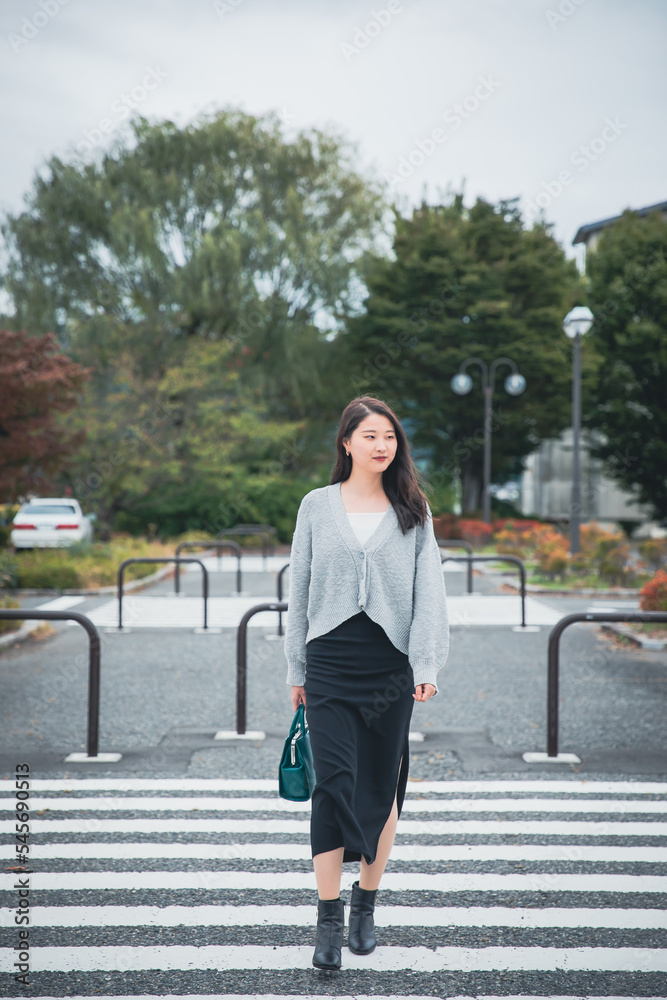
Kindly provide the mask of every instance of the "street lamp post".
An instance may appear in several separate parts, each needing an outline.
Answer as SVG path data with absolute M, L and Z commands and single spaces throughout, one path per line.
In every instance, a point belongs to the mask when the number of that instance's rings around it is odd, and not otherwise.
M 563 321 L 563 329 L 567 336 L 573 340 L 573 374 L 572 397 L 573 455 L 573 471 L 570 518 L 570 551 L 572 556 L 580 551 L 581 487 L 580 452 L 581 396 L 581 337 L 588 332 L 594 320 L 594 316 L 589 308 L 584 306 L 576 306 L 567 315 Z
M 491 445 L 491 433 L 492 399 L 496 368 L 502 364 L 508 364 L 513 372 L 505 378 L 504 388 L 510 395 L 517 396 L 525 390 L 526 384 L 525 378 L 519 373 L 516 364 L 510 359 L 501 357 L 494 360 L 489 368 L 481 358 L 468 358 L 461 365 L 458 373 L 451 380 L 451 386 L 456 395 L 465 395 L 470 392 L 473 384 L 471 376 L 465 371 L 470 364 L 478 364 L 482 373 L 482 388 L 484 396 L 484 445 L 483 468 L 483 520 L 487 523 L 491 524 L 490 499 Z

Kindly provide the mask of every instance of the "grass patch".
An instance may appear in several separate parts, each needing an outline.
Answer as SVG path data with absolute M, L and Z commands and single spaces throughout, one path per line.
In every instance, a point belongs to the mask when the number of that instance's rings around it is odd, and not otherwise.
M 629 623 L 629 625 L 633 631 L 639 634 L 644 634 L 652 638 L 667 639 L 667 622 L 663 623 Z
M 24 625 L 24 621 L 20 620 L 14 620 L 0 619 L 0 634 L 5 634 L 17 631 Z M 8 595 L 0 595 L 0 608 L 9 609 L 17 609 L 19 606 L 19 602 Z
M 578 574 L 566 574 L 557 580 L 552 579 L 538 572 L 532 571 L 527 563 L 527 571 L 526 575 L 527 583 L 538 585 L 546 590 L 551 589 L 555 590 L 566 589 L 576 590 L 589 589 L 608 591 L 618 588 L 625 589 L 639 589 L 650 577 L 643 575 L 630 578 L 622 585 L 618 584 L 611 584 L 602 579 L 599 574 L 593 573 L 584 575 Z
M 6 573 L 12 580 L 10 586 L 18 588 L 52 589 L 59 590 L 89 589 L 116 584 L 119 563 L 128 558 L 172 556 L 179 539 L 165 542 L 122 535 L 115 535 L 109 543 L 97 542 L 87 545 L 81 544 L 59 549 L 37 549 L 7 557 L 11 562 Z M 134 564 L 127 567 L 123 578 L 130 580 L 147 576 L 163 567 L 158 565 L 144 564 Z
M 593 572 L 585 574 L 579 573 L 565 573 L 554 578 L 538 571 L 537 563 L 527 558 L 524 562 L 526 573 L 526 583 L 539 586 L 545 590 L 578 590 L 589 589 L 607 591 L 620 587 L 624 589 L 639 589 L 652 578 L 650 574 L 638 574 L 630 576 L 623 585 L 617 584 L 611 584 L 600 577 L 598 573 Z M 519 579 L 519 573 L 518 568 L 509 563 L 473 563 L 474 569 L 478 571 L 483 566 L 487 566 L 494 572 Z M 493 554 L 493 548 L 489 546 L 475 552 L 479 554 Z

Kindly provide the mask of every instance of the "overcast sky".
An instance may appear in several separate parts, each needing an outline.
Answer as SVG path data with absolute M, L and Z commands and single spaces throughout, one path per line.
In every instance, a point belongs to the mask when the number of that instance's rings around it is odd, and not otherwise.
M 406 204 L 438 200 L 439 192 L 464 189 L 466 206 L 480 196 L 493 202 L 518 196 L 527 218 L 534 218 L 540 203 L 569 257 L 574 254 L 571 243 L 578 226 L 667 199 L 665 104 L 667 68 L 667 2 L 661 0 L 290 0 L 1 0 L 0 13 L 3 153 L 0 163 L 0 211 L 17 211 L 38 167 L 50 156 L 99 143 L 121 128 L 130 103 L 150 119 L 168 117 L 182 125 L 200 113 L 231 105 L 256 115 L 275 108 L 290 129 L 333 126 L 358 146 L 361 167 L 389 181 Z

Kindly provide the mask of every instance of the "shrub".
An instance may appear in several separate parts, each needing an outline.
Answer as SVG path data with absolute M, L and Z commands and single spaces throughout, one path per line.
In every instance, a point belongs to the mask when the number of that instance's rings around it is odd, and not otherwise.
M 628 571 L 628 563 L 630 554 L 625 535 L 621 532 L 614 533 L 603 529 L 595 522 L 580 526 L 580 552 L 573 556 L 571 562 L 573 571 L 583 574 L 597 573 L 605 582 L 612 584 L 625 582 Z
M 580 575 L 586 575 L 592 571 L 590 556 L 581 550 L 580 551 L 570 556 L 570 568 L 571 572 Z
M 21 559 L 17 572 L 17 585 L 21 588 L 50 589 L 62 590 L 67 589 L 75 589 L 82 586 L 81 580 L 76 568 L 73 563 L 68 563 L 59 552 L 48 558 L 39 559 L 35 556 L 25 556 Z
M 435 537 L 445 539 L 461 539 L 460 523 L 460 519 L 458 515 L 451 513 L 446 513 L 441 515 L 433 517 L 433 525 Z
M 115 537 L 111 543 L 95 542 L 91 545 L 79 544 L 57 549 L 38 549 L 22 554 L 15 564 L 15 587 L 64 590 L 69 589 L 84 589 L 112 585 L 116 582 L 118 566 L 127 558 L 149 556 L 173 555 L 175 543 L 164 545 L 156 540 L 152 542 L 123 535 Z M 131 564 L 125 571 L 125 580 L 146 576 L 163 566 L 146 564 Z M 3 562 L 0 557 L 0 571 Z
M 498 554 L 512 555 L 524 560 L 526 553 L 526 548 L 521 539 L 521 534 L 511 530 L 502 530 L 494 533 L 494 540 Z
M 563 579 L 568 568 L 570 558 L 568 550 L 568 544 L 564 536 L 549 526 L 542 526 L 545 530 L 540 530 L 535 548 L 535 557 L 540 570 L 552 580 L 558 575 Z
M 641 611 L 667 611 L 667 573 L 663 570 L 658 570 L 654 577 L 641 588 L 639 602 Z
M 630 552 L 623 533 L 618 533 L 598 540 L 594 558 L 597 569 L 602 579 L 611 584 L 623 584 L 626 578 L 627 568 Z
M 559 547 L 555 547 L 551 553 L 546 557 L 543 563 L 544 571 L 549 575 L 552 580 L 558 575 L 563 582 L 569 566 L 569 554 L 566 549 Z
M 534 530 L 544 526 L 543 522 L 532 519 L 502 519 L 494 521 L 494 534 L 506 531 L 511 531 L 523 535 L 528 534 Z
M 604 530 L 596 522 L 580 525 L 580 544 L 583 551 L 594 552 L 598 542 L 603 538 L 608 537 L 611 533 Z
M 492 526 L 486 522 L 478 519 L 459 519 L 459 529 L 461 534 L 461 538 L 473 545 L 481 545 L 488 544 L 492 539 Z
M 21 620 L 17 621 L 12 620 L 0 619 L 0 634 L 16 631 L 22 627 L 25 622 Z M 20 603 L 15 599 L 7 595 L 0 595 L 0 608 L 9 609 L 17 609 Z
M 5 551 L 0 551 L 0 589 L 12 589 L 17 586 L 18 574 L 18 565 L 16 557 Z
M 667 560 L 667 539 L 647 539 L 639 543 L 638 550 L 642 560 L 647 563 L 650 568 L 656 571 L 662 567 Z

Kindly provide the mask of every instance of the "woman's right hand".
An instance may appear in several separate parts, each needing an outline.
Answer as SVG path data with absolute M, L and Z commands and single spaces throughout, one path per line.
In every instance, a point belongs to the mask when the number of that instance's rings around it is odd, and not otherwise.
M 302 702 L 306 708 L 306 701 L 305 688 L 302 686 L 291 686 L 291 697 L 294 712 Z

